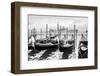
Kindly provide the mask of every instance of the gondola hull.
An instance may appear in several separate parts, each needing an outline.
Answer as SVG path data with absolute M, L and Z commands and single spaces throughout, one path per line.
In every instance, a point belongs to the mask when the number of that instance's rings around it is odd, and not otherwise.
M 73 46 L 71 45 L 72 46 L 68 46 L 64 47 L 62 44 L 59 48 L 61 52 L 73 53 L 72 52 Z
M 68 53 L 72 52 L 72 50 L 74 46 L 74 40 L 70 41 L 66 41 L 66 43 L 65 45 L 63 41 L 60 41 L 59 48 L 61 52 L 68 52 Z
M 87 46 L 88 45 L 88 41 L 80 41 L 80 45 L 82 43 Z
M 41 44 L 35 44 L 35 49 L 39 50 L 43 50 L 53 48 L 57 48 L 58 46 L 58 44 L 53 44 L 51 45 L 47 44 L 43 44 L 39 43 Z
M 87 48 L 88 44 L 88 41 L 80 41 L 79 48 L 79 54 L 78 58 L 87 58 L 88 56 L 88 46 Z M 84 47 L 84 49 L 81 48 Z M 81 44 L 82 44 L 82 45 L 81 46 Z

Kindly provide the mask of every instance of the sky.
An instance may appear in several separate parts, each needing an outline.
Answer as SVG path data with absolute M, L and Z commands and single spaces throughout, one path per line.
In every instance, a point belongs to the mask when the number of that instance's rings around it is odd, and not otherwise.
M 64 25 L 65 28 L 72 29 L 74 28 L 74 25 L 76 25 L 76 29 L 79 29 L 77 30 L 81 32 L 86 31 L 87 28 L 88 30 L 88 17 L 82 17 L 68 16 L 55 16 L 51 15 L 53 16 L 47 15 L 49 16 L 43 15 L 36 15 L 30 14 L 32 15 L 28 15 L 28 25 L 29 29 L 28 27 L 29 31 L 35 27 L 37 31 L 41 31 L 39 30 L 41 29 L 45 31 L 46 27 L 46 24 L 48 24 L 48 28 L 51 29 L 56 29 L 57 28 L 57 24 L 58 24 L 63 27 Z

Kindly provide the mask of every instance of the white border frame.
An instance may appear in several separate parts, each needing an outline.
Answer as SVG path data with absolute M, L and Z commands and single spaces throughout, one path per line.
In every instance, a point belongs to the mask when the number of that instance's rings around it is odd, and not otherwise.
M 21 70 L 32 69 L 36 69 L 51 68 L 67 67 L 84 66 L 94 66 L 94 48 L 93 50 L 94 46 L 94 14 L 95 12 L 91 10 L 92 11 L 84 10 L 65 9 L 49 8 L 33 7 L 24 7 L 24 6 L 20 8 L 20 19 L 21 17 L 20 22 L 20 41 L 21 39 L 20 44 L 21 44 L 20 47 L 21 47 L 20 50 L 20 68 Z M 28 45 L 27 41 L 28 43 L 27 37 L 28 39 L 27 35 L 28 37 L 27 29 L 28 25 L 27 27 L 28 22 L 27 17 L 28 14 L 46 15 L 53 15 L 68 16 L 83 16 L 88 17 L 88 59 L 81 59 L 65 60 L 58 60 L 52 61 L 54 60 L 50 61 L 28 61 L 28 53 L 27 55 L 28 50 L 28 46 L 27 43 Z

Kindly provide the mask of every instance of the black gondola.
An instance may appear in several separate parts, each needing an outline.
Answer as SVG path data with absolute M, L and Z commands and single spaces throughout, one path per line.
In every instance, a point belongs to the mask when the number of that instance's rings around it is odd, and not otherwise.
M 60 51 L 63 52 L 67 51 L 68 52 L 73 52 L 71 51 L 73 46 L 74 45 L 67 44 L 65 45 L 60 45 Z
M 34 49 L 35 48 L 31 45 L 33 44 L 28 44 L 28 50 Z
M 68 59 L 68 55 L 72 53 L 74 46 L 74 41 L 67 41 L 66 44 L 61 43 L 59 46 L 60 51 L 64 53 L 63 54 L 62 58 L 64 59 Z M 61 40 L 61 42 L 62 42 L 62 41 Z
M 56 41 L 51 41 L 47 40 L 49 41 L 44 40 L 40 40 L 42 41 L 35 42 L 35 49 L 39 50 L 43 50 L 51 48 L 55 48 L 58 47 L 58 42 Z
M 87 48 L 88 44 L 88 41 L 80 41 L 79 46 L 79 54 L 78 58 L 87 58 L 88 56 L 88 46 Z

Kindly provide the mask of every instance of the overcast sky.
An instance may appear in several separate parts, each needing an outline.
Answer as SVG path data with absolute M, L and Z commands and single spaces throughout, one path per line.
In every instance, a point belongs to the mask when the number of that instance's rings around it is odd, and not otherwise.
M 57 28 L 57 24 L 58 24 L 65 27 L 66 29 L 68 26 L 68 29 L 73 29 L 75 24 L 76 26 L 76 28 L 80 31 L 84 31 L 89 28 L 87 28 L 88 26 L 88 18 L 86 17 L 76 17 L 62 16 L 49 16 L 35 15 L 28 15 L 28 22 L 29 30 L 33 29 L 35 27 L 37 30 L 38 31 L 42 28 L 45 32 L 46 26 L 47 23 L 48 25 L 49 30 L 51 28 L 57 29 L 55 28 Z

